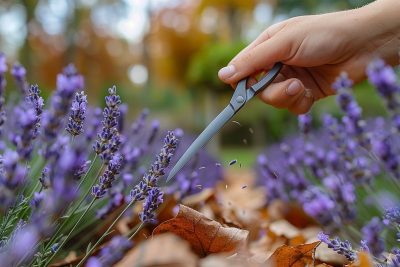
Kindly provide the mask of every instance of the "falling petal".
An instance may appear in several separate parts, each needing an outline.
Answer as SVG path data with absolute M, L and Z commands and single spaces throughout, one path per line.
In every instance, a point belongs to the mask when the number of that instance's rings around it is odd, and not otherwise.
M 237 161 L 235 158 L 233 161 L 232 159 L 229 163 L 230 166 L 236 164 L 237 162 Z
M 243 126 L 237 121 L 233 120 L 232 122 L 240 126 Z

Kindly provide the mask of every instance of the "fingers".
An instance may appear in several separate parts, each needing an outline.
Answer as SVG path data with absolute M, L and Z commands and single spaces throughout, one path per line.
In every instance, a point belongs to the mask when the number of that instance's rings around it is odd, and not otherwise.
M 272 27 L 272 30 L 268 30 L 264 33 L 251 44 L 241 52 L 225 67 L 219 71 L 218 75 L 221 80 L 226 83 L 233 84 L 250 75 L 269 68 L 275 63 L 284 59 L 285 55 L 288 55 L 288 43 L 283 41 L 276 32 L 283 27 L 283 24 Z
M 293 78 L 292 79 L 288 79 L 281 82 L 273 83 L 266 89 L 259 94 L 259 96 L 263 102 L 278 108 L 286 108 L 293 113 L 298 114 L 302 114 L 307 112 L 311 107 L 314 101 L 310 90 L 306 89 L 301 81 L 297 79 Z
M 312 106 L 313 105 L 315 100 L 312 94 L 310 89 L 305 89 L 304 94 L 293 104 L 288 108 L 289 111 L 295 114 L 299 114 L 297 115 L 303 114 L 309 111 Z
M 269 27 L 263 32 L 252 42 L 232 59 L 231 62 L 235 61 L 236 59 L 249 51 L 260 44 L 264 42 L 273 36 L 279 31 L 286 25 L 287 21 L 284 21 L 277 23 Z M 227 64 L 230 65 L 230 64 L 231 63 Z

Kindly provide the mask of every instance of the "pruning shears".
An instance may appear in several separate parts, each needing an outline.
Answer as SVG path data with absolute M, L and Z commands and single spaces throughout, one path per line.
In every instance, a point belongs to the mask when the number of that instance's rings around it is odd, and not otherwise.
M 277 76 L 283 65 L 282 63 L 278 62 L 272 68 L 260 81 L 246 89 L 248 77 L 241 80 L 237 85 L 232 98 L 227 106 L 219 114 L 203 131 L 192 143 L 178 161 L 169 173 L 167 180 L 168 183 L 184 166 L 213 136 L 217 134 L 220 129 L 248 102 L 257 94 L 268 87 Z

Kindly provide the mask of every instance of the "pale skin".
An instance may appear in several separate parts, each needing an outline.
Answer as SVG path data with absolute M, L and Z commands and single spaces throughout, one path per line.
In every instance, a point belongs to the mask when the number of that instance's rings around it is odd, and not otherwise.
M 275 62 L 283 62 L 284 66 L 280 74 L 273 84 L 259 94 L 260 99 L 266 103 L 275 107 L 287 109 L 293 113 L 298 114 L 307 113 L 315 101 L 334 94 L 331 85 L 342 72 L 346 72 L 353 81 L 357 83 L 365 79 L 365 70 L 367 66 L 373 59 L 378 57 L 384 59 L 388 64 L 395 65 L 399 64 L 400 38 L 400 0 L 378 0 L 368 5 L 357 9 L 318 15 L 296 17 L 271 26 L 262 33 L 250 44 L 232 59 L 230 63 L 219 71 L 218 75 L 223 82 L 234 85 L 243 78 L 251 76 L 249 83 L 257 82 L 255 77 L 263 71 L 268 71 Z

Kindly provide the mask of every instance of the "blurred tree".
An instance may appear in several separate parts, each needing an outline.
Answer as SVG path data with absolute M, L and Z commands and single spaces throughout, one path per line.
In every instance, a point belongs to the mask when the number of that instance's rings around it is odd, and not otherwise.
M 336 10 L 340 10 L 352 8 L 357 8 L 372 2 L 374 0 L 305 0 L 301 1 L 295 0 L 277 0 L 277 12 L 282 13 L 289 14 L 294 11 L 305 14 L 312 14 L 316 13 Z

